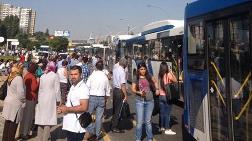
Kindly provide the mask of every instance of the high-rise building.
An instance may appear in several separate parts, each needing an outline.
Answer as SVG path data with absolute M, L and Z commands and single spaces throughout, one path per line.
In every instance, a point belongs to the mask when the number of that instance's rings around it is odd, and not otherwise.
M 31 19 L 30 17 L 31 22 L 30 20 L 30 26 L 29 24 L 30 27 L 28 31 L 28 33 L 32 34 L 33 35 L 35 31 L 35 25 L 36 13 L 33 9 L 31 13 Z
M 18 17 L 20 22 L 19 25 L 20 29 L 25 33 L 34 34 L 35 26 L 36 12 L 30 8 L 15 7 L 15 6 L 8 4 L 0 4 L 0 20 L 4 20 L 7 16 L 13 15 Z

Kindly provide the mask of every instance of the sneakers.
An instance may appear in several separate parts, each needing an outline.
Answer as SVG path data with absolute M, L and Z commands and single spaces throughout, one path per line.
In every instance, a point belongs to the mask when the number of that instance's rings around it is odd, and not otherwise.
M 161 133 L 166 130 L 164 129 L 166 128 L 161 127 L 163 128 L 159 128 L 159 132 Z
M 166 135 L 175 135 L 177 133 L 175 132 L 170 129 L 166 129 L 165 132 Z

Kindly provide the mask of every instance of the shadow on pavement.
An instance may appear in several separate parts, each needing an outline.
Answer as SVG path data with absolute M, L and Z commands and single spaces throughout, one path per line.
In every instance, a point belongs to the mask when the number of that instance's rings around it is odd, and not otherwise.
M 66 133 L 63 129 L 62 131 L 62 126 L 59 126 L 51 132 L 51 141 L 55 141 L 59 139 L 65 139 L 66 137 Z

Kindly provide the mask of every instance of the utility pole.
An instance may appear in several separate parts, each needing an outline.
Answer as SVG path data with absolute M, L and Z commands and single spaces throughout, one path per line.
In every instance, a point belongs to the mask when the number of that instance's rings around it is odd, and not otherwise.
M 127 34 L 129 35 L 130 30 L 130 26 L 128 20 L 129 19 L 122 19 L 122 18 L 119 20 L 123 21 L 127 21 L 128 25 L 127 23 Z

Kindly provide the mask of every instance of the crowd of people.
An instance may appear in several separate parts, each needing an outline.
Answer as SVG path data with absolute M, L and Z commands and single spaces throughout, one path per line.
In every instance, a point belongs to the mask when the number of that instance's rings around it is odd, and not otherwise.
M 115 64 L 112 71 L 107 70 L 103 59 L 98 56 L 89 57 L 85 54 L 81 56 L 74 53 L 70 56 L 55 56 L 51 57 L 45 56 L 36 63 L 31 60 L 25 61 L 16 61 L 4 63 L 9 65 L 7 71 L 9 75 L 7 79 L 8 83 L 7 95 L 4 101 L 2 116 L 4 117 L 5 121 L 2 141 L 11 141 L 15 140 L 15 135 L 19 123 L 20 129 L 18 134 L 20 139 L 27 139 L 31 136 L 34 125 L 37 125 L 37 138 L 41 141 L 47 141 L 50 137 L 50 128 L 58 124 L 57 119 L 59 114 L 63 114 L 63 124 L 62 128 L 66 133 L 66 137 L 68 141 L 82 141 L 85 134 L 87 131 L 95 141 L 102 138 L 102 120 L 107 102 L 108 97 L 113 96 L 113 113 L 111 121 L 111 131 L 114 133 L 123 133 L 124 131 L 119 128 L 121 105 L 128 99 L 127 90 L 127 58 L 120 58 Z M 171 104 L 166 98 L 167 93 L 164 86 L 169 83 L 178 82 L 173 73 L 168 68 L 166 62 L 161 63 L 158 78 L 153 77 L 152 72 L 149 73 L 148 63 L 144 61 L 137 64 L 137 73 L 136 77 L 133 81 L 131 89 L 135 95 L 136 111 L 136 141 L 142 140 L 142 125 L 145 124 L 147 137 L 148 141 L 153 139 L 151 120 L 154 107 L 154 97 L 159 97 L 160 115 L 160 131 L 168 135 L 175 135 L 176 133 L 171 130 L 170 123 Z M 86 129 L 82 128 L 77 118 L 84 112 L 88 112 L 95 115 L 95 122 L 90 124 Z M 111 87 L 110 80 L 114 80 Z

